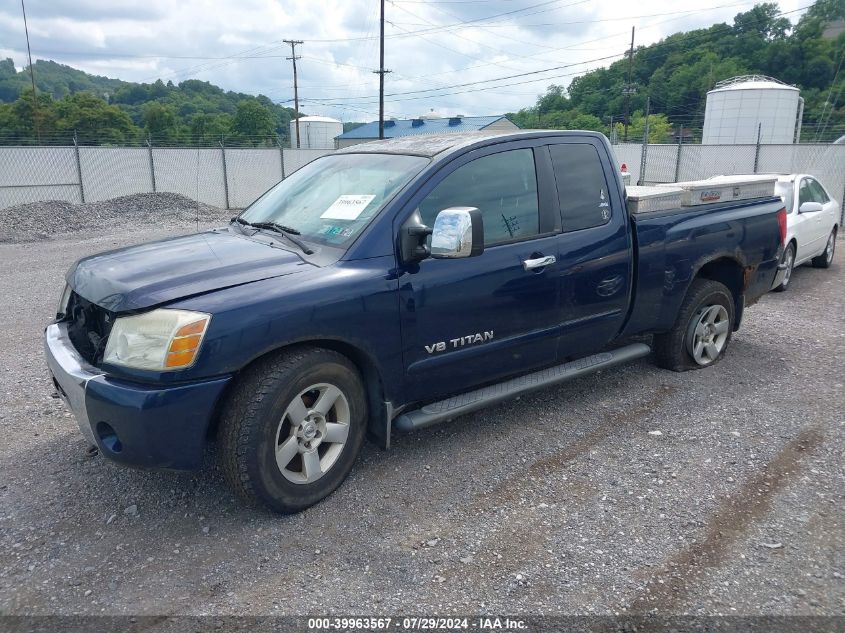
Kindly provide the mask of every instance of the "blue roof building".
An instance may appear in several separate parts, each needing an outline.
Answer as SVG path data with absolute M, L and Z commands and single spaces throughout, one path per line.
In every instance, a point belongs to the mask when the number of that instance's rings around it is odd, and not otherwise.
M 388 139 L 406 136 L 479 131 L 507 131 L 516 130 L 520 128 L 503 115 L 491 116 L 457 116 L 445 118 L 421 118 L 405 120 L 388 119 L 384 123 L 384 137 Z M 379 139 L 379 124 L 376 120 L 334 137 L 337 149 L 360 143 Z

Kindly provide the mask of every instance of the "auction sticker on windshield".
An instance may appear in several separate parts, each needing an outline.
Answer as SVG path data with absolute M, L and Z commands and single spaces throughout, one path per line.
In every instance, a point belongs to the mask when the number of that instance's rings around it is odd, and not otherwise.
M 324 211 L 320 217 L 324 219 L 353 220 L 357 219 L 364 210 L 376 196 L 374 195 L 363 195 L 345 194 L 337 198 L 326 211 Z

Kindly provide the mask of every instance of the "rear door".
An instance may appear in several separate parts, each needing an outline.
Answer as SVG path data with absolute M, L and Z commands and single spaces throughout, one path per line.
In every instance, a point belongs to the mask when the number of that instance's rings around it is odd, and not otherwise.
M 621 329 L 631 300 L 633 259 L 627 213 L 606 148 L 597 139 L 587 137 L 578 141 L 567 141 L 549 145 L 561 215 L 562 233 L 557 242 L 557 258 L 560 269 L 560 319 L 561 333 L 558 356 L 560 360 L 596 351 L 611 341 Z
M 560 267 L 555 261 L 541 268 L 526 269 L 525 261 L 554 255 L 559 227 L 549 158 L 541 142 L 532 140 L 485 147 L 454 159 L 424 185 L 397 219 L 400 225 L 417 211 L 425 225 L 432 226 L 438 212 L 449 207 L 468 206 L 479 208 L 484 220 L 485 251 L 479 256 L 462 259 L 428 259 L 401 268 L 399 283 L 403 349 L 407 385 L 413 399 L 424 401 L 555 362 L 557 335 Z

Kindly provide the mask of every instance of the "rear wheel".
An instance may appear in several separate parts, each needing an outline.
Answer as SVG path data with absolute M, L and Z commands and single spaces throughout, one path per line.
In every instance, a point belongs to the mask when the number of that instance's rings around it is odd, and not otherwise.
M 239 496 L 252 501 L 260 501 L 274 510 L 286 513 L 300 511 L 318 502 L 337 488 L 349 473 L 364 439 L 367 412 L 365 392 L 358 371 L 345 357 L 333 351 L 317 348 L 300 348 L 287 351 L 259 363 L 247 370 L 228 399 L 222 413 L 220 435 L 220 452 L 224 475 L 229 485 Z
M 781 292 L 786 291 L 791 279 L 794 268 L 796 251 L 794 243 L 790 243 L 785 250 L 782 259 L 782 263 L 785 267 L 785 273 L 780 285 L 774 288 L 774 291 Z
M 660 367 L 677 371 L 684 371 L 703 368 L 716 363 L 722 358 L 727 349 L 733 331 L 734 317 L 734 303 L 732 295 L 728 288 L 719 282 L 703 279 L 695 279 L 691 285 L 681 307 L 675 324 L 669 332 L 654 336 L 654 344 L 657 363 Z
M 836 234 L 837 236 L 836 228 L 834 228 L 831 233 L 827 242 L 825 250 L 822 254 L 812 259 L 812 265 L 817 268 L 829 268 L 832 263 L 836 244 Z

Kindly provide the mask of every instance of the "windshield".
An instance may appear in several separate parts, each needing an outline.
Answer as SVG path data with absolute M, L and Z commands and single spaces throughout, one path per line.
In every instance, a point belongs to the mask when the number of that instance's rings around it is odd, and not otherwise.
M 298 231 L 304 240 L 342 248 L 352 241 L 395 193 L 426 166 L 428 159 L 416 156 L 363 153 L 331 155 L 315 160 L 295 172 L 267 192 L 244 211 L 240 217 L 248 223 L 271 222 Z

